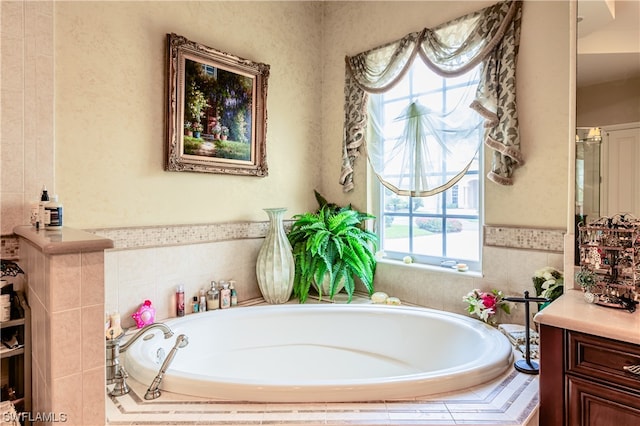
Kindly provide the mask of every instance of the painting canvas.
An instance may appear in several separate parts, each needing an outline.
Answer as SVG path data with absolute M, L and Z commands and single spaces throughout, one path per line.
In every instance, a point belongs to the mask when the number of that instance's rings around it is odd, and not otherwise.
M 172 171 L 188 171 L 245 175 L 266 176 L 268 172 L 266 161 L 266 100 L 269 65 L 246 60 L 188 40 L 175 34 L 168 34 L 168 98 L 167 154 L 166 169 Z

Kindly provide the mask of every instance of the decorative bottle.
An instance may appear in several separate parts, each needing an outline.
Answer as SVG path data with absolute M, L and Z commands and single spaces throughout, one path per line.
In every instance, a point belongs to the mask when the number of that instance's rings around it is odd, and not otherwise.
M 286 208 L 263 209 L 269 217 L 269 229 L 257 257 L 256 270 L 258 284 L 262 295 L 266 302 L 272 304 L 286 303 L 289 299 L 293 290 L 295 267 L 292 249 L 283 227 L 283 217 Z

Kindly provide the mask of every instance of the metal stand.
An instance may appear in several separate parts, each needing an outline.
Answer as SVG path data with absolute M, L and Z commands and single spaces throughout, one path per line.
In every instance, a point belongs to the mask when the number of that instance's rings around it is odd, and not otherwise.
M 512 302 L 523 303 L 525 304 L 525 359 L 516 361 L 514 364 L 515 370 L 528 374 L 539 374 L 539 364 L 530 360 L 530 312 L 529 303 L 532 302 L 540 303 L 549 302 L 549 299 L 540 297 L 529 298 L 529 291 L 524 291 L 524 298 L 516 297 L 505 297 L 503 300 Z

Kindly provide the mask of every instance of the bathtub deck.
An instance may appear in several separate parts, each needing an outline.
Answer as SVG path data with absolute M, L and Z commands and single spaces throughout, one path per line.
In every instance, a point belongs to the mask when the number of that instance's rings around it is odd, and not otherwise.
M 120 397 L 107 397 L 107 420 L 109 425 L 263 425 L 427 425 L 472 425 L 537 426 L 538 390 L 538 376 L 524 374 L 511 369 L 497 380 L 462 392 L 411 399 L 354 403 L 324 403 L 302 404 L 258 403 L 218 401 L 163 392 L 161 397 L 153 401 L 145 401 L 143 397 L 147 386 L 132 380 L 128 380 L 132 391 L 127 395 Z

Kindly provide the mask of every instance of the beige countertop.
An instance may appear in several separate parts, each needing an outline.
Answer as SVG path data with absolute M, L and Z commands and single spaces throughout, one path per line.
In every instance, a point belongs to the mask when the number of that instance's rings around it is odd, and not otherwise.
M 640 306 L 635 312 L 631 313 L 625 310 L 610 308 L 588 303 L 584 300 L 583 292 L 579 290 L 567 290 L 564 294 L 536 315 L 534 319 L 537 323 L 576 331 L 640 345 Z
M 72 228 L 64 227 L 60 230 L 51 231 L 49 230 L 38 230 L 32 226 L 17 226 L 13 229 L 15 234 L 26 239 L 39 248 L 46 254 L 61 254 L 81 252 L 98 251 L 106 249 L 113 248 L 113 241 L 84 231 Z

